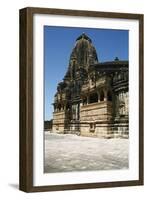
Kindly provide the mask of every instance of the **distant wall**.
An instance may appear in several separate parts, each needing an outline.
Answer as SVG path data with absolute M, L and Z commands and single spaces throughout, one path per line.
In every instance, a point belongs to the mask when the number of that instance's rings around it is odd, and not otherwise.
M 44 130 L 52 130 L 52 121 L 54 120 L 50 120 L 48 121 L 44 121 Z

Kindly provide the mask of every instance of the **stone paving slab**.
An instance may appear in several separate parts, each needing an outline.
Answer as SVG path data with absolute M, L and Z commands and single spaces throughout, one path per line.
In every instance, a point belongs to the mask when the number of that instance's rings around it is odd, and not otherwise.
M 45 146 L 44 169 L 44 173 L 57 172 L 63 172 L 80 171 L 103 170 L 126 169 L 129 167 L 128 163 L 129 151 L 129 139 L 107 139 L 88 137 L 79 136 L 70 134 L 60 134 L 45 132 Z

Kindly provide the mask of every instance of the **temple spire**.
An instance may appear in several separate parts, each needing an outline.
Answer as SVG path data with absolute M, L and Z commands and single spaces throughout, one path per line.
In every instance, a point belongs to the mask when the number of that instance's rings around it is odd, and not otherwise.
M 85 33 L 84 31 L 76 40 L 77 41 L 81 39 L 84 39 L 90 41 L 88 42 L 92 42 L 92 41 Z
M 83 32 L 76 40 L 76 42 L 75 47 L 74 47 L 70 56 L 69 65 L 71 67 L 77 66 L 79 68 L 85 68 L 86 70 L 88 69 L 90 65 L 99 63 L 98 62 L 97 53 L 95 48 L 92 43 L 92 41 L 89 36 L 88 36 Z

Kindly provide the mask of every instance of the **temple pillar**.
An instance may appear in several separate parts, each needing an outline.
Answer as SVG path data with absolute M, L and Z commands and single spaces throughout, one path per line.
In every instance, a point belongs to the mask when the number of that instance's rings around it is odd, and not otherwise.
M 87 96 L 87 104 L 89 104 L 89 96 Z
M 97 92 L 98 100 L 99 103 L 100 101 L 100 96 L 99 92 Z
M 104 101 L 107 101 L 107 90 L 105 88 L 104 93 Z

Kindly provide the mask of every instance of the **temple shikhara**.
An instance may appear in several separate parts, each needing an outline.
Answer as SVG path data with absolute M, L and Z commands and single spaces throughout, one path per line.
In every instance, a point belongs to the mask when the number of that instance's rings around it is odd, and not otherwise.
M 54 103 L 53 101 L 54 110 L 53 115 L 52 132 L 65 134 L 67 133 L 81 135 L 86 136 L 90 136 L 110 138 L 115 137 L 122 137 L 129 138 L 129 112 L 128 107 L 129 103 L 128 82 L 129 77 L 128 68 L 128 61 L 120 60 L 116 57 L 114 61 L 100 62 L 95 48 L 93 44 L 91 39 L 84 33 L 76 39 L 75 45 L 70 55 L 68 68 L 62 82 L 58 82 L 57 91 L 54 97 Z

